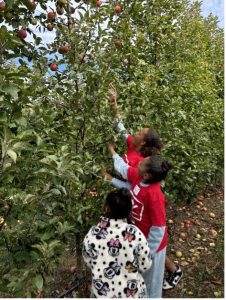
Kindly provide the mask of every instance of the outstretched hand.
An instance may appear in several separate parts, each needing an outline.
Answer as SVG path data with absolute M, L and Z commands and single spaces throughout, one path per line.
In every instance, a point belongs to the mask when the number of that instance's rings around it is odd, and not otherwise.
M 111 181 L 113 177 L 108 173 L 107 173 L 105 169 L 102 169 L 101 172 L 102 178 L 103 176 L 105 180 Z
M 117 96 L 117 91 L 115 87 L 114 87 L 112 83 L 109 84 L 110 92 L 110 98 L 111 104 L 116 113 L 116 115 L 119 115 L 118 111 Z
M 109 151 L 112 156 L 115 154 L 116 154 L 114 147 L 114 144 L 113 143 L 109 143 L 108 146 Z

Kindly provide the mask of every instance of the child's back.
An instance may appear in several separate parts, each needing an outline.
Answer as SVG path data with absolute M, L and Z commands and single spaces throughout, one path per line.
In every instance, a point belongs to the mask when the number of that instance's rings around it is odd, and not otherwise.
M 146 240 L 142 232 L 135 226 L 127 223 L 127 219 L 117 219 L 102 217 L 101 218 L 98 224 L 90 229 L 84 240 L 83 249 L 83 256 L 86 262 L 91 269 L 92 273 L 92 297 L 123 298 L 129 297 L 142 298 L 146 296 L 146 287 L 141 272 L 143 272 L 150 268 L 151 264 L 151 260 L 148 255 L 150 251 Z

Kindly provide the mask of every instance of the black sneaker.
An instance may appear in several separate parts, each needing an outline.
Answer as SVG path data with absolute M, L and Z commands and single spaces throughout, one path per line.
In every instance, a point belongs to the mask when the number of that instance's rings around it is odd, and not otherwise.
M 172 289 L 176 286 L 182 277 L 183 275 L 183 273 L 180 267 L 178 265 L 177 267 L 177 271 L 173 272 L 170 272 L 168 278 L 164 280 L 163 285 L 163 290 L 167 290 Z

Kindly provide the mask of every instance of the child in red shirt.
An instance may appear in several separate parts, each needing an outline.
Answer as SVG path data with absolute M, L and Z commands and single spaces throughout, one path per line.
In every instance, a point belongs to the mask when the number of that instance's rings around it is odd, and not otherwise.
M 166 176 L 171 166 L 170 162 L 164 161 L 159 157 L 155 156 L 147 157 L 140 162 L 138 168 L 129 167 L 124 161 L 115 151 L 113 146 L 109 145 L 109 150 L 112 155 L 115 169 L 121 174 L 124 179 L 128 180 L 131 184 L 130 190 L 132 197 L 132 202 L 133 208 L 130 216 L 132 223 L 138 227 L 143 232 L 147 239 L 153 260 L 153 265 L 152 269 L 144 274 L 144 277 L 148 293 L 148 298 L 160 298 L 162 294 L 162 287 L 164 271 L 166 247 L 167 243 L 166 215 L 165 210 L 165 197 L 161 190 L 160 183 Z
M 132 167 L 138 167 L 139 164 L 145 157 L 155 155 L 161 150 L 162 144 L 160 139 L 156 131 L 148 128 L 144 128 L 137 132 L 132 136 L 127 134 L 124 126 L 121 120 L 121 117 L 118 111 L 117 98 L 117 92 L 114 86 L 110 83 L 111 93 L 111 101 L 113 109 L 114 109 L 117 122 L 117 130 L 120 132 L 124 132 L 124 138 L 127 143 L 127 148 L 126 152 L 122 157 L 127 164 Z M 164 280 L 163 289 L 166 290 L 174 288 L 182 277 L 183 273 L 179 265 L 175 265 L 166 255 L 165 267 L 168 272 L 168 277 Z M 131 185 L 128 181 L 123 181 L 113 177 L 109 173 L 104 173 L 105 177 L 112 182 L 113 185 L 119 188 L 125 188 L 130 189 Z
M 121 117 L 118 111 L 117 100 L 117 92 L 113 85 L 110 83 L 111 93 L 111 100 L 112 106 L 115 111 L 115 113 L 117 124 L 117 131 L 123 132 L 123 136 L 125 141 L 126 141 L 127 147 L 125 154 L 122 157 L 127 164 L 132 167 L 138 167 L 138 165 L 145 157 L 157 154 L 162 148 L 162 144 L 159 137 L 157 133 L 154 129 L 147 128 L 143 128 L 135 133 L 134 135 L 130 135 L 127 133 L 123 123 L 122 122 Z M 121 188 L 121 187 L 130 188 L 130 184 L 121 180 L 114 178 L 109 174 L 105 173 L 104 175 L 111 181 L 114 186 Z

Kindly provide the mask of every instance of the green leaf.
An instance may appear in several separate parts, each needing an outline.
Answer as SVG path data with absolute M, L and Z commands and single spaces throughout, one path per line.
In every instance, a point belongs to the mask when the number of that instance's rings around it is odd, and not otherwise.
M 33 282 L 36 287 L 38 290 L 38 291 L 42 291 L 43 287 L 43 282 L 44 284 L 43 278 L 41 274 L 39 274 L 34 278 Z
M 13 98 L 18 99 L 18 94 L 19 90 L 18 86 L 12 83 L 10 83 L 2 87 L 3 92 L 7 93 L 5 94 L 10 94 Z
M 16 163 L 17 157 L 17 153 L 10 149 L 8 151 L 7 149 L 7 154 L 14 162 L 15 163 Z

